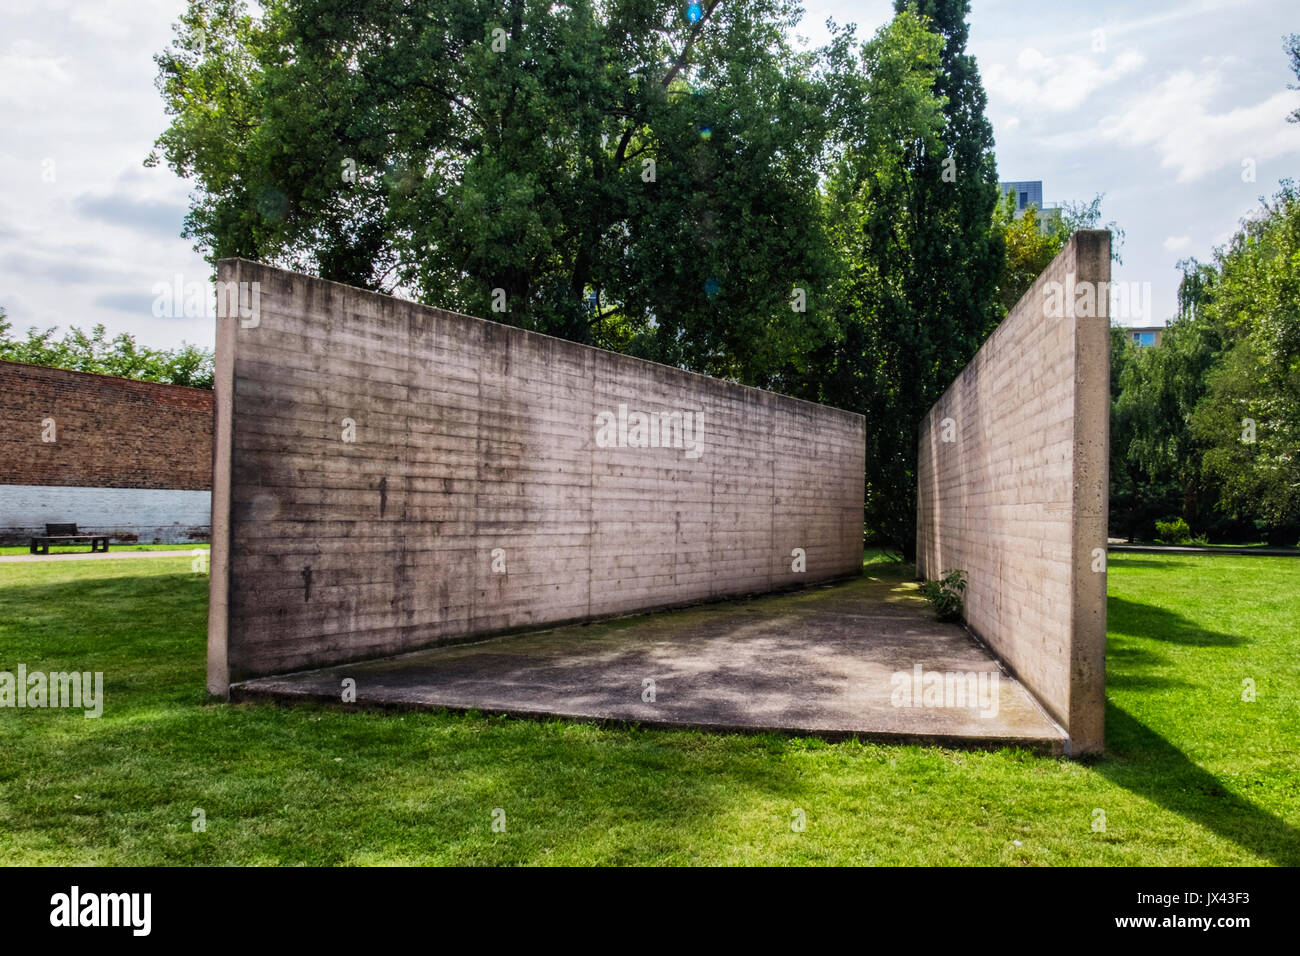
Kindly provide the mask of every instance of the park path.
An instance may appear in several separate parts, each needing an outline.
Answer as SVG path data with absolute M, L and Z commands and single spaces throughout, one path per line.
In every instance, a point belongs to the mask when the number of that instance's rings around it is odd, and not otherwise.
M 1300 549 L 1261 547 L 1244 547 L 1236 548 L 1220 546 L 1214 547 L 1147 545 L 1126 545 L 1108 544 L 1108 551 L 1123 553 L 1207 555 L 1218 555 L 1276 557 L 1300 557 Z
M 82 552 L 46 555 L 14 555 L 0 556 L 0 563 L 56 562 L 61 561 L 94 560 L 106 560 L 155 558 L 194 557 L 196 549 L 190 550 L 100 552 L 98 553 Z M 207 554 L 205 549 L 200 553 Z

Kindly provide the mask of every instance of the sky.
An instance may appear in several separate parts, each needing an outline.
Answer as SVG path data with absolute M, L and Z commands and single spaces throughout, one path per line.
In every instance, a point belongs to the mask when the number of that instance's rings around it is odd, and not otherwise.
M 1150 285 L 1150 317 L 1132 315 L 1125 324 L 1161 323 L 1175 311 L 1179 258 L 1207 259 L 1282 178 L 1300 175 L 1300 125 L 1284 121 L 1300 102 L 1282 45 L 1283 35 L 1300 31 L 1294 0 L 1052 3 L 975 0 L 969 42 L 987 92 L 1001 180 L 1042 180 L 1045 202 L 1086 201 L 1101 193 L 1103 221 L 1115 220 L 1126 234 L 1113 280 Z M 126 331 L 146 346 L 172 348 L 186 342 L 212 347 L 213 319 L 202 316 L 156 318 L 152 309 L 161 283 L 188 289 L 209 279 L 210 267 L 180 234 L 191 188 L 163 165 L 146 169 L 142 162 L 167 124 L 151 58 L 168 44 L 184 0 L 0 0 L 0 303 L 16 329 L 105 325 L 110 335 Z M 893 15 L 889 0 L 805 0 L 806 15 L 799 31 L 811 44 L 826 40 L 825 19 L 856 23 L 864 39 Z

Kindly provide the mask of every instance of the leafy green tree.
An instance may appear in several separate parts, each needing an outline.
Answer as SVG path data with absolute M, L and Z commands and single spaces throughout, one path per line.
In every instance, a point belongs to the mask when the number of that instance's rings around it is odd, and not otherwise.
M 938 328 L 957 336 L 971 355 L 1003 317 L 996 300 L 997 281 L 1004 254 L 1001 236 L 989 227 L 999 196 L 992 127 L 984 112 L 987 102 L 974 57 L 967 53 L 969 0 L 895 0 L 895 12 L 911 11 L 924 19 L 928 27 L 943 39 L 933 92 L 942 100 L 943 121 L 938 149 L 927 143 L 908 157 L 914 185 L 912 228 L 915 233 L 909 295 L 915 308 L 930 315 Z
M 915 552 L 917 424 L 972 356 L 1001 315 L 996 289 L 1004 251 L 991 217 L 998 197 L 990 128 L 983 114 L 984 96 L 972 59 L 964 53 L 966 3 L 900 4 L 896 17 L 863 46 L 858 59 L 842 46 L 834 46 L 843 146 L 825 186 L 831 234 L 843 267 L 835 290 L 842 331 L 825 360 L 818 398 L 863 413 L 867 418 L 866 518 L 868 527 L 891 542 L 909 559 Z
M 999 302 L 1003 313 L 1010 311 L 1064 247 L 1072 235 L 1078 230 L 1104 228 L 1112 232 L 1112 259 L 1120 263 L 1124 232 L 1113 220 L 1102 226 L 1100 208 L 1104 193 L 1085 203 L 1063 202 L 1047 228 L 1043 228 L 1043 221 L 1036 206 L 1031 205 L 1018 216 L 1014 193 L 1008 191 L 996 207 L 994 213 L 994 231 L 1001 235 L 1005 253 L 997 285 Z
M 1122 249 L 1126 234 L 1124 229 L 1113 219 L 1102 224 L 1101 206 L 1106 194 L 1098 193 L 1092 200 L 1085 202 L 1066 201 L 1061 203 L 1054 228 L 1062 238 L 1062 247 L 1076 231 L 1084 229 L 1104 229 L 1112 233 L 1111 254 L 1112 261 L 1122 265 Z
M 914 527 L 915 430 L 929 395 L 936 393 L 940 349 L 952 348 L 954 339 L 929 325 L 910 300 L 909 271 L 915 237 L 912 231 L 916 174 L 911 161 L 918 153 L 942 150 L 943 100 L 934 92 L 943 40 L 914 15 L 898 15 L 861 48 L 860 60 L 841 48 L 842 101 L 847 105 L 843 133 L 846 145 L 827 182 L 827 200 L 834 244 L 845 267 L 835 292 L 844 328 L 820 378 L 820 399 L 862 413 L 867 419 L 866 517 L 868 526 L 906 554 L 909 549 L 908 523 Z
M 1179 317 L 1192 320 L 1204 318 L 1202 309 L 1212 296 L 1217 273 L 1212 265 L 1198 262 L 1194 257 L 1177 262 L 1177 266 L 1182 272 L 1177 294 Z
M 832 332 L 824 293 L 830 271 L 816 191 L 828 125 L 825 86 L 815 79 L 816 56 L 794 54 L 785 37 L 800 12 L 792 0 L 667 5 L 656 0 L 371 0 L 269 0 L 254 18 L 239 0 L 191 0 L 174 47 L 158 56 L 159 87 L 172 120 L 153 155 L 199 186 L 186 229 L 210 259 L 241 255 L 555 334 L 757 384 L 766 383 Z M 793 289 L 802 283 L 808 295 L 803 311 L 791 308 Z
M 1061 250 L 1069 237 L 1064 230 L 1056 227 L 1043 230 L 1036 206 L 1030 205 L 1020 216 L 1016 215 L 1016 196 L 1009 190 L 995 209 L 994 229 L 1002 234 L 1005 251 L 1003 265 L 999 275 L 997 295 L 1003 312 L 1009 312 L 1028 290 Z
M 1206 378 L 1222 352 L 1222 339 L 1212 324 L 1182 317 L 1165 329 L 1160 348 L 1134 349 L 1130 360 L 1118 372 L 1120 391 L 1116 404 L 1116 416 L 1122 424 L 1119 436 L 1112 436 L 1113 444 L 1125 444 L 1122 450 L 1128 461 L 1145 480 L 1134 481 L 1140 496 L 1148 501 L 1161 496 L 1153 494 L 1150 485 L 1173 485 L 1181 499 L 1177 512 L 1194 529 L 1202 524 L 1202 512 L 1213 504 L 1214 497 L 1206 483 L 1200 463 L 1205 449 L 1192 430 L 1193 415 L 1206 392 Z
M 825 50 L 796 54 L 786 40 L 800 13 L 794 0 L 665 5 L 657 0 L 372 0 L 268 0 L 254 17 L 240 0 L 191 0 L 172 49 L 158 55 L 159 87 L 171 119 L 150 162 L 164 161 L 199 188 L 185 228 L 210 259 L 241 255 L 860 411 L 868 416 L 867 522 L 909 555 L 914 551 L 916 424 L 1002 318 L 1004 235 L 992 222 L 998 195 L 992 136 L 975 61 L 966 53 L 966 0 L 898 1 L 896 17 L 865 44 L 840 27 Z
M 158 350 L 138 345 L 130 334 L 120 333 L 109 340 L 104 325 L 96 324 L 89 334 L 76 327 L 70 328 L 61 339 L 55 337 L 55 328 L 40 331 L 33 327 L 29 328 L 24 339 L 11 336 L 12 325 L 0 309 L 0 360 L 4 360 L 192 387 L 211 388 L 213 383 L 213 353 L 188 343 L 175 350 Z
M 1253 511 L 1275 528 L 1293 528 L 1300 523 L 1300 192 L 1293 181 L 1284 179 L 1278 192 L 1254 217 L 1248 218 L 1226 247 L 1215 251 L 1212 293 L 1200 307 L 1207 320 L 1219 329 L 1227 349 L 1221 365 L 1207 375 L 1207 393 L 1193 420 L 1193 433 L 1208 446 L 1204 456 L 1204 473 L 1221 484 L 1220 506 L 1231 511 Z
M 1166 329 L 1160 348 L 1138 348 L 1125 327 L 1111 328 L 1111 376 L 1110 511 L 1112 533 L 1132 538 L 1151 538 L 1156 520 L 1178 515 L 1202 533 L 1211 530 L 1223 516 L 1215 513 L 1216 485 L 1205 476 L 1201 465 L 1205 445 L 1191 431 L 1195 410 L 1206 394 L 1206 376 L 1221 360 L 1224 344 L 1220 330 L 1209 322 L 1201 308 L 1210 298 L 1214 270 L 1188 258 L 1177 264 L 1182 271 L 1178 292 L 1179 309 L 1176 321 Z
M 1127 452 L 1134 436 L 1133 424 L 1129 415 L 1121 413 L 1119 404 L 1123 393 L 1121 383 L 1125 378 L 1128 368 L 1136 361 L 1138 350 L 1125 328 L 1112 326 L 1110 332 L 1110 392 L 1111 398 L 1109 458 L 1109 530 L 1112 535 L 1134 538 L 1140 534 L 1141 506 L 1145 498 L 1146 484 L 1144 475 L 1140 467 L 1129 459 Z
M 1112 353 L 1112 382 L 1118 384 L 1112 419 L 1112 508 L 1131 533 L 1148 531 L 1153 519 L 1180 514 L 1193 529 L 1203 531 L 1226 525 L 1239 535 L 1258 518 L 1271 540 L 1290 545 L 1300 536 L 1300 471 L 1296 451 L 1300 446 L 1300 198 L 1293 182 L 1284 181 L 1279 192 L 1207 264 L 1185 259 L 1178 297 L 1179 314 L 1157 349 L 1131 349 L 1120 360 Z

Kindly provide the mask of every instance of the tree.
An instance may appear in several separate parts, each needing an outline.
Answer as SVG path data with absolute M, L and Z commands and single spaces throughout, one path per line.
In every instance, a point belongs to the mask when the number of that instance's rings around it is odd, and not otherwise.
M 824 87 L 813 75 L 817 57 L 792 53 L 785 34 L 800 12 L 792 0 L 668 5 L 652 0 L 372 0 L 269 0 L 255 19 L 239 0 L 192 0 L 172 49 L 158 56 L 159 87 L 172 119 L 153 155 L 199 186 L 185 229 L 209 259 L 240 255 L 554 334 L 756 384 L 766 383 L 832 332 L 824 296 L 829 269 L 816 191 L 827 127 Z M 804 311 L 791 309 L 792 289 L 802 283 L 808 294 Z
M 997 284 L 1003 258 L 1001 236 L 993 231 L 992 216 L 998 195 L 991 130 L 983 112 L 985 98 L 972 58 L 964 53 L 966 3 L 899 4 L 895 18 L 862 47 L 860 61 L 839 47 L 837 102 L 845 104 L 841 120 L 842 152 L 827 180 L 826 193 L 833 238 L 842 267 L 835 296 L 843 330 L 823 363 L 820 400 L 863 413 L 867 419 L 866 519 L 869 528 L 883 536 L 910 559 L 915 552 L 917 426 L 924 415 L 977 350 L 1000 317 Z
M 1066 201 L 1060 204 L 1058 216 L 1054 227 L 1062 237 L 1062 248 L 1074 232 L 1085 229 L 1104 229 L 1112 233 L 1111 258 L 1114 263 L 1122 264 L 1122 248 L 1126 233 L 1114 219 L 1102 224 L 1101 217 L 1101 206 L 1106 193 L 1098 193 L 1092 200 L 1085 202 Z
M 844 266 L 834 294 L 843 329 L 835 346 L 819 360 L 820 400 L 864 414 L 868 422 L 866 449 L 866 521 L 869 529 L 882 535 L 907 556 L 914 550 L 916 426 L 938 393 L 938 376 L 962 345 L 951 333 L 951 319 L 939 328 L 912 301 L 918 208 L 915 156 L 942 149 L 943 101 L 935 92 L 943 39 L 909 11 L 899 14 L 860 49 L 860 60 L 842 46 L 840 102 L 845 105 L 843 150 L 826 184 L 833 243 Z
M 158 350 L 138 345 L 130 334 L 121 333 L 109 340 L 104 326 L 98 323 L 89 334 L 76 327 L 70 328 L 61 339 L 56 339 L 54 327 L 40 332 L 34 327 L 29 328 L 24 339 L 10 336 L 11 324 L 0 308 L 0 360 L 4 360 L 192 387 L 213 388 L 213 353 L 188 343 L 175 350 Z
M 1200 263 L 1194 257 L 1178 261 L 1177 266 L 1182 273 L 1177 294 L 1179 317 L 1191 320 L 1203 318 L 1203 308 L 1211 299 L 1217 273 L 1212 265 Z
M 1121 450 L 1145 481 L 1135 481 L 1139 499 L 1158 500 L 1162 497 L 1150 486 L 1173 485 L 1179 494 L 1178 511 L 1191 528 L 1201 526 L 1202 511 L 1214 503 L 1200 466 L 1204 448 L 1192 430 L 1193 415 L 1206 392 L 1206 376 L 1218 360 L 1222 349 L 1222 339 L 1212 324 L 1182 317 L 1166 328 L 1160 348 L 1135 349 L 1123 368 L 1111 372 L 1119 378 L 1120 393 L 1114 408 L 1127 444 Z M 1146 514 L 1147 520 L 1167 516 Z
M 1112 232 L 1112 259 L 1120 263 L 1124 232 L 1113 220 L 1102 226 L 1100 206 L 1105 194 L 1098 194 L 1088 203 L 1064 202 L 1047 229 L 1043 228 L 1037 207 L 1031 204 L 1017 217 L 1015 194 L 1007 192 L 994 210 L 994 231 L 1001 235 L 1005 253 L 997 285 L 999 303 L 1004 314 L 1010 311 L 1064 247 L 1074 233 L 1081 229 L 1103 228 Z
M 1002 237 L 989 227 L 999 196 L 992 127 L 984 113 L 987 102 L 974 57 L 967 53 L 969 0 L 895 0 L 895 12 L 912 11 L 943 39 L 933 92 L 941 99 L 944 121 L 937 146 L 928 143 L 908 157 L 915 189 L 913 199 L 914 258 L 908 291 L 915 308 L 935 321 L 935 328 L 957 335 L 971 356 L 1003 316 L 997 306 L 997 281 L 1004 254 Z M 950 370 L 955 377 L 961 365 Z
M 995 209 L 994 229 L 1002 234 L 1005 252 L 1003 264 L 997 284 L 999 303 L 1004 313 L 1009 312 L 1024 295 L 1061 250 L 1070 236 L 1055 223 L 1051 229 L 1043 230 L 1036 206 L 1030 205 L 1020 216 L 1016 215 L 1016 196 L 1009 190 Z
M 1125 381 L 1127 369 L 1136 361 L 1138 350 L 1124 328 L 1112 325 L 1110 332 L 1110 373 L 1109 512 L 1109 529 L 1111 534 L 1132 538 L 1137 537 L 1143 517 L 1143 506 L 1147 497 L 1144 476 L 1139 466 L 1129 458 L 1127 452 L 1135 434 L 1130 415 L 1121 413 L 1119 404 L 1123 394 L 1121 382 Z
M 1276 528 L 1285 530 L 1294 545 L 1300 518 L 1300 194 L 1293 180 L 1283 180 L 1277 194 L 1254 216 L 1246 220 L 1225 248 L 1215 250 L 1212 294 L 1200 307 L 1207 320 L 1218 328 L 1227 348 L 1221 365 L 1207 375 L 1207 393 L 1194 418 L 1193 431 L 1205 443 L 1204 470 L 1208 477 L 1221 483 L 1220 505 L 1228 510 L 1253 511 Z

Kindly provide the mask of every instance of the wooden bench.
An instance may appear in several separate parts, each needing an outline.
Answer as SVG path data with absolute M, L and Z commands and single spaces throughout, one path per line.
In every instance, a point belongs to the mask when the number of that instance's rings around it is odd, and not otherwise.
M 31 538 L 30 554 L 48 554 L 50 543 L 65 543 L 90 542 L 92 552 L 106 552 L 108 548 L 108 535 L 87 535 L 78 533 L 76 524 L 46 523 L 46 535 Z

